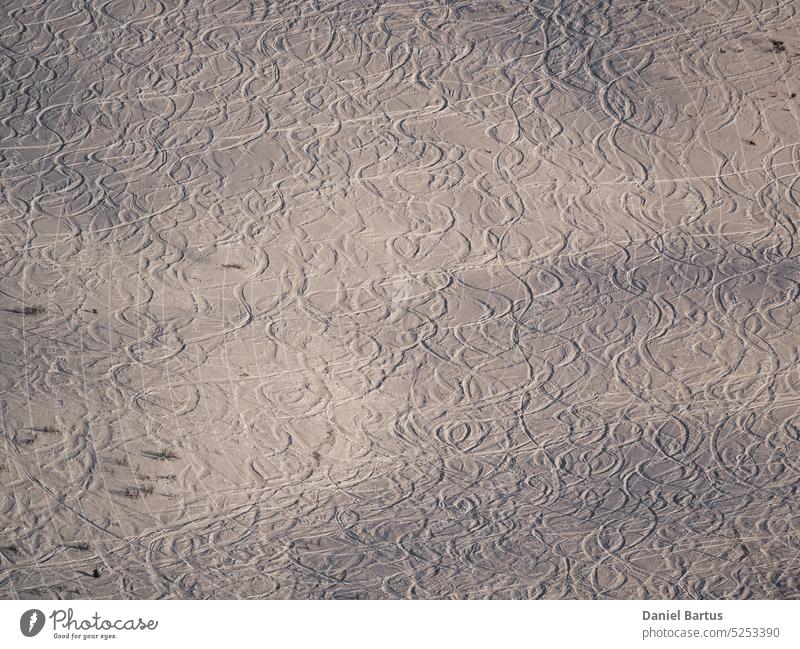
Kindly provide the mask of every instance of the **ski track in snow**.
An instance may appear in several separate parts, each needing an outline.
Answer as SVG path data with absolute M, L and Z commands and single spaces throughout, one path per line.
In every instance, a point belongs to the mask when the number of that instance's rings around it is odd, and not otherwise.
M 798 202 L 800 170 L 798 1 L 693 2 L 449 1 L 129 2 L 10 0 L 0 13 L 0 595 L 7 598 L 796 598 L 800 592 L 800 419 Z

